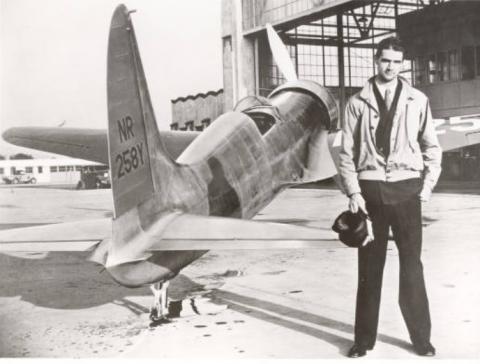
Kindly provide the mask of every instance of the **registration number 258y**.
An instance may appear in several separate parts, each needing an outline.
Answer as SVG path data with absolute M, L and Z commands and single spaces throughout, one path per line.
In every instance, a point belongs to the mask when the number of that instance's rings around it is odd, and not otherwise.
M 117 178 L 119 179 L 127 175 L 135 170 L 140 167 L 144 165 L 143 146 L 143 142 L 137 144 L 126 150 L 116 155 L 115 161 L 117 168 Z

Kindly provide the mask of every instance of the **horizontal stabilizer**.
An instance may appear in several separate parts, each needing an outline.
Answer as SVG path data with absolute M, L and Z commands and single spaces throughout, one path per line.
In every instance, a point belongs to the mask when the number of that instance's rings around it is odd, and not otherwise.
M 293 225 L 274 223 L 270 223 L 230 218 L 182 214 L 172 221 L 161 234 L 161 239 L 150 248 L 150 250 L 229 250 L 256 249 L 285 249 L 308 248 L 319 248 L 323 242 L 338 241 L 336 234 L 329 230 L 323 230 Z
M 110 218 L 99 219 L 82 221 L 38 226 L 5 230 L 0 231 L 0 252 L 13 251 L 17 252 L 74 251 L 88 251 L 95 247 L 101 241 L 111 237 L 111 232 L 112 226 Z

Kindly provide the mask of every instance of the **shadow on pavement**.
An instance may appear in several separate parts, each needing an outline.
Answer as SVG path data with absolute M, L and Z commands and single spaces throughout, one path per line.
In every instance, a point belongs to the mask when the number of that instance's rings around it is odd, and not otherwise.
M 22 300 L 37 306 L 58 309 L 82 309 L 112 303 L 122 306 L 139 315 L 148 312 L 149 308 L 133 302 L 125 297 L 132 296 L 146 296 L 150 300 L 153 296 L 148 286 L 137 288 L 127 288 L 116 283 L 102 267 L 86 260 L 88 253 L 21 253 L 24 256 L 0 254 L 0 274 L 2 281 L 0 292 L 0 297 L 12 297 L 19 296 Z M 171 281 L 169 288 L 169 295 L 171 299 L 179 300 L 204 289 L 203 285 L 194 282 L 184 275 L 179 275 Z
M 278 304 L 222 290 L 214 290 L 212 299 L 220 301 L 220 303 L 227 304 L 229 308 L 247 315 L 306 334 L 325 341 L 337 347 L 340 353 L 345 354 L 353 343 L 354 326 L 343 322 Z M 410 343 L 404 340 L 384 334 L 379 334 L 377 340 L 404 349 L 413 353 L 413 349 Z M 298 321 L 302 321 L 319 326 L 351 334 L 352 340 L 346 339 L 333 333 L 296 322 L 291 321 L 288 319 L 294 319 Z M 265 313 L 265 311 L 268 311 L 274 314 Z M 285 317 L 285 319 L 278 316 L 277 315 Z

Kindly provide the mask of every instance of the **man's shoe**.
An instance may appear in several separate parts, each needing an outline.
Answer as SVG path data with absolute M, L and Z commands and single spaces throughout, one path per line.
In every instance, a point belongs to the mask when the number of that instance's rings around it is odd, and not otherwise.
M 355 358 L 362 357 L 366 355 L 367 347 L 358 344 L 354 344 L 350 349 L 347 355 L 350 358 Z
M 435 356 L 436 352 L 436 351 L 432 344 L 430 343 L 425 344 L 420 346 L 415 346 L 415 350 L 418 355 L 421 356 L 428 356 L 430 357 Z

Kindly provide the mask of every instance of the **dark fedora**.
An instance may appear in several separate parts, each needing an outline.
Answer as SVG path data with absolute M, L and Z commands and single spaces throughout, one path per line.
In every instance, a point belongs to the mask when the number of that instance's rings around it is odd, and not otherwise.
M 369 234 L 367 224 L 368 217 L 364 212 L 360 210 L 355 214 L 348 210 L 341 213 L 335 220 L 332 229 L 339 234 L 339 240 L 350 247 L 358 248 L 364 245 Z

